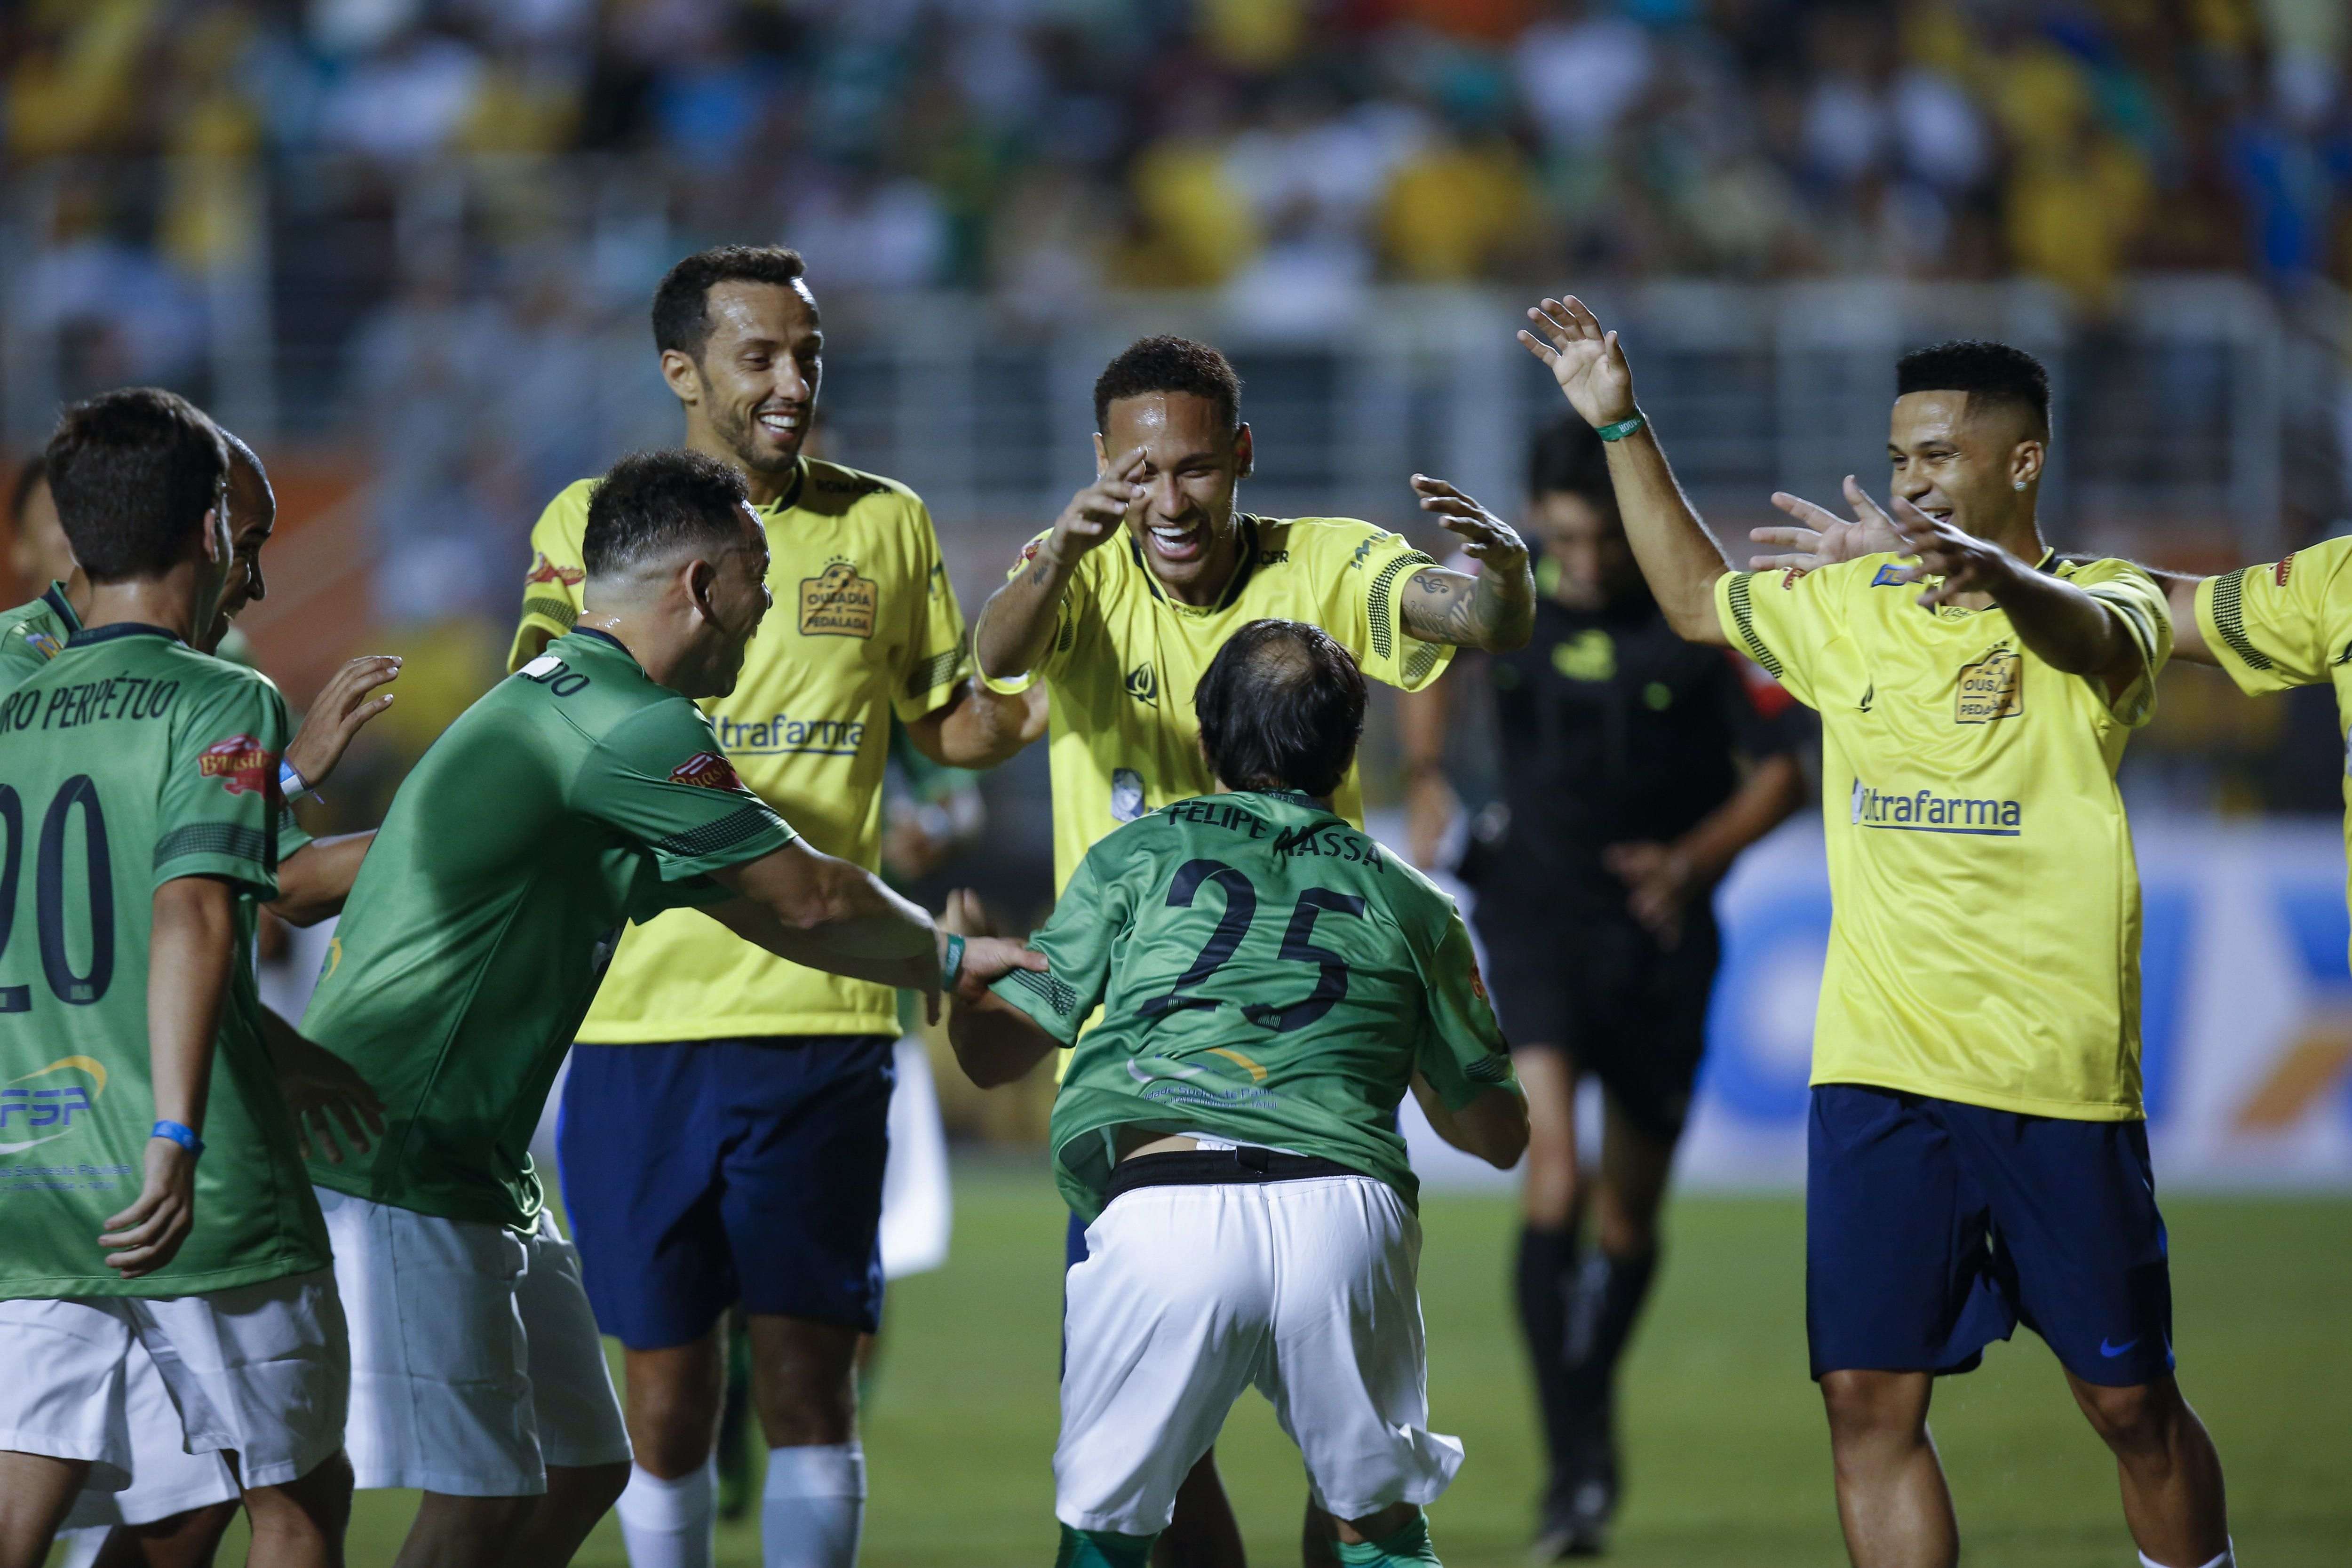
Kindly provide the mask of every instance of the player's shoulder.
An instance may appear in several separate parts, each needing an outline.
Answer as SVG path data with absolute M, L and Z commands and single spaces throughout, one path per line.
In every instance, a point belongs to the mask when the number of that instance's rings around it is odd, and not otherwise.
M 2157 589 L 2158 585 L 2148 570 L 2136 563 L 2119 558 L 2075 554 L 2052 556 L 2048 570 L 2062 579 L 2084 587 L 2119 582 Z
M 534 531 L 534 537 L 543 529 L 559 532 L 575 542 L 583 534 L 589 506 L 601 478 L 593 476 L 576 480 L 557 492 L 545 505 Z
M 1427 563 L 1434 560 L 1413 549 L 1404 536 L 1367 521 L 1343 517 L 1316 516 L 1281 519 L 1251 518 L 1256 531 L 1260 567 L 1283 567 L 1317 574 L 1332 567 L 1360 570 L 1377 556 L 1385 561 L 1402 552 Z
M 829 516 L 855 517 L 877 521 L 908 520 L 922 513 L 922 503 L 917 492 L 900 481 L 824 459 L 805 458 L 803 482 L 793 508 Z

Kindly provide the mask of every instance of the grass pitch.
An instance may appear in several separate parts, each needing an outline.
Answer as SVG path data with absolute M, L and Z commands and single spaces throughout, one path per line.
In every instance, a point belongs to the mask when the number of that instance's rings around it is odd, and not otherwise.
M 1832 1506 L 1826 1437 L 1802 1343 L 1801 1206 L 1795 1199 L 1689 1198 L 1675 1205 L 1662 1280 L 1625 1370 L 1629 1492 L 1611 1561 L 1631 1568 L 1700 1563 L 1823 1568 L 1844 1562 Z M 894 1289 L 884 1359 L 866 1416 L 872 1492 L 862 1561 L 871 1568 L 1045 1568 L 1055 1552 L 1051 1488 L 1063 1212 L 1041 1166 L 989 1162 L 960 1165 L 954 1257 L 948 1268 Z M 2183 1384 L 2214 1434 L 2229 1473 L 2234 1539 L 2249 1568 L 2312 1568 L 2352 1561 L 2352 1369 L 2344 1331 L 2352 1315 L 2352 1202 L 2178 1198 L 2168 1203 Z M 1540 1466 L 1507 1283 L 1516 1214 L 1506 1199 L 1437 1195 L 1425 1203 L 1422 1286 L 1431 1348 L 1433 1426 L 1463 1437 L 1469 1456 L 1457 1484 L 1431 1511 L 1436 1546 L 1454 1568 L 1521 1563 Z M 2023 1332 L 1989 1352 L 1984 1369 L 1940 1386 L 1934 1421 L 1972 1561 L 2026 1568 L 2124 1568 L 2134 1562 L 2106 1453 L 2073 1407 L 2053 1359 Z M 1219 1446 L 1220 1464 L 1259 1568 L 1293 1566 L 1304 1487 L 1297 1458 L 1261 1399 L 1245 1395 Z M 352 1568 L 390 1563 L 414 1504 L 404 1493 L 360 1497 L 350 1545 Z M 720 1530 L 720 1563 L 759 1564 L 756 1517 Z M 579 1561 L 614 1566 L 626 1562 L 609 1518 Z M 242 1561 L 236 1539 L 221 1561 Z

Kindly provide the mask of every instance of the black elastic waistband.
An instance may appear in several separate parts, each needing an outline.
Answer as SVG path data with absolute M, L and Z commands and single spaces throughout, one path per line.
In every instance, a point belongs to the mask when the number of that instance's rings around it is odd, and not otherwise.
M 1147 1186 L 1232 1184 L 1259 1184 L 1318 1178 L 1360 1176 L 1364 1173 L 1326 1158 L 1288 1153 L 1254 1146 L 1223 1150 L 1198 1150 L 1145 1154 L 1123 1161 L 1114 1167 L 1108 1184 L 1106 1203 L 1129 1191 Z

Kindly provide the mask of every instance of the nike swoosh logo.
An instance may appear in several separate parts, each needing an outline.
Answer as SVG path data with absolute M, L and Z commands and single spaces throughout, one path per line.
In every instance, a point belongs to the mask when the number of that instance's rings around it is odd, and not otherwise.
M 2138 1336 L 2117 1346 L 2104 1337 L 2098 1348 L 2102 1356 L 2110 1359 L 2121 1356 L 2135 1347 L 2139 1342 Z

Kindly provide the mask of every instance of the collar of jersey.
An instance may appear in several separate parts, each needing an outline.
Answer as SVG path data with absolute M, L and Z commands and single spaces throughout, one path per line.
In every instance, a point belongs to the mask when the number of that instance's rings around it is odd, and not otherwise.
M 2045 546 L 2044 552 L 2035 564 L 2034 571 L 2053 575 L 2058 575 L 2058 552 L 2054 546 Z M 1948 607 L 1959 610 L 1969 615 L 1984 612 L 1964 606 L 1953 605 Z M 1938 577 L 1931 580 L 1939 584 L 1943 579 Z M 1988 608 L 2000 607 L 1996 605 Z
M 126 637 L 152 636 L 176 644 L 184 641 L 175 632 L 164 627 L 141 623 L 115 623 L 95 628 L 77 626 L 65 644 L 68 649 L 79 648 Z
M 604 643 L 642 671 L 642 668 L 632 652 L 616 637 L 599 628 L 575 626 L 569 636 Z
M 806 486 L 808 471 L 808 460 L 804 456 L 796 458 L 793 476 L 785 491 L 767 507 L 754 509 L 772 518 L 780 517 L 795 507 Z
M 1245 513 L 1241 519 L 1243 535 L 1241 558 L 1227 586 L 1215 604 L 1206 606 L 1191 605 L 1173 600 L 1166 595 L 1144 555 L 1139 542 L 1131 530 L 1128 531 L 1128 541 L 1133 561 L 1153 597 L 1179 612 L 1197 616 L 1213 615 L 1229 607 L 1237 600 L 1256 568 L 1258 554 L 1257 519 Z
M 63 622 L 71 633 L 79 633 L 82 628 L 78 616 L 71 605 L 62 583 L 53 581 L 40 597 Z

